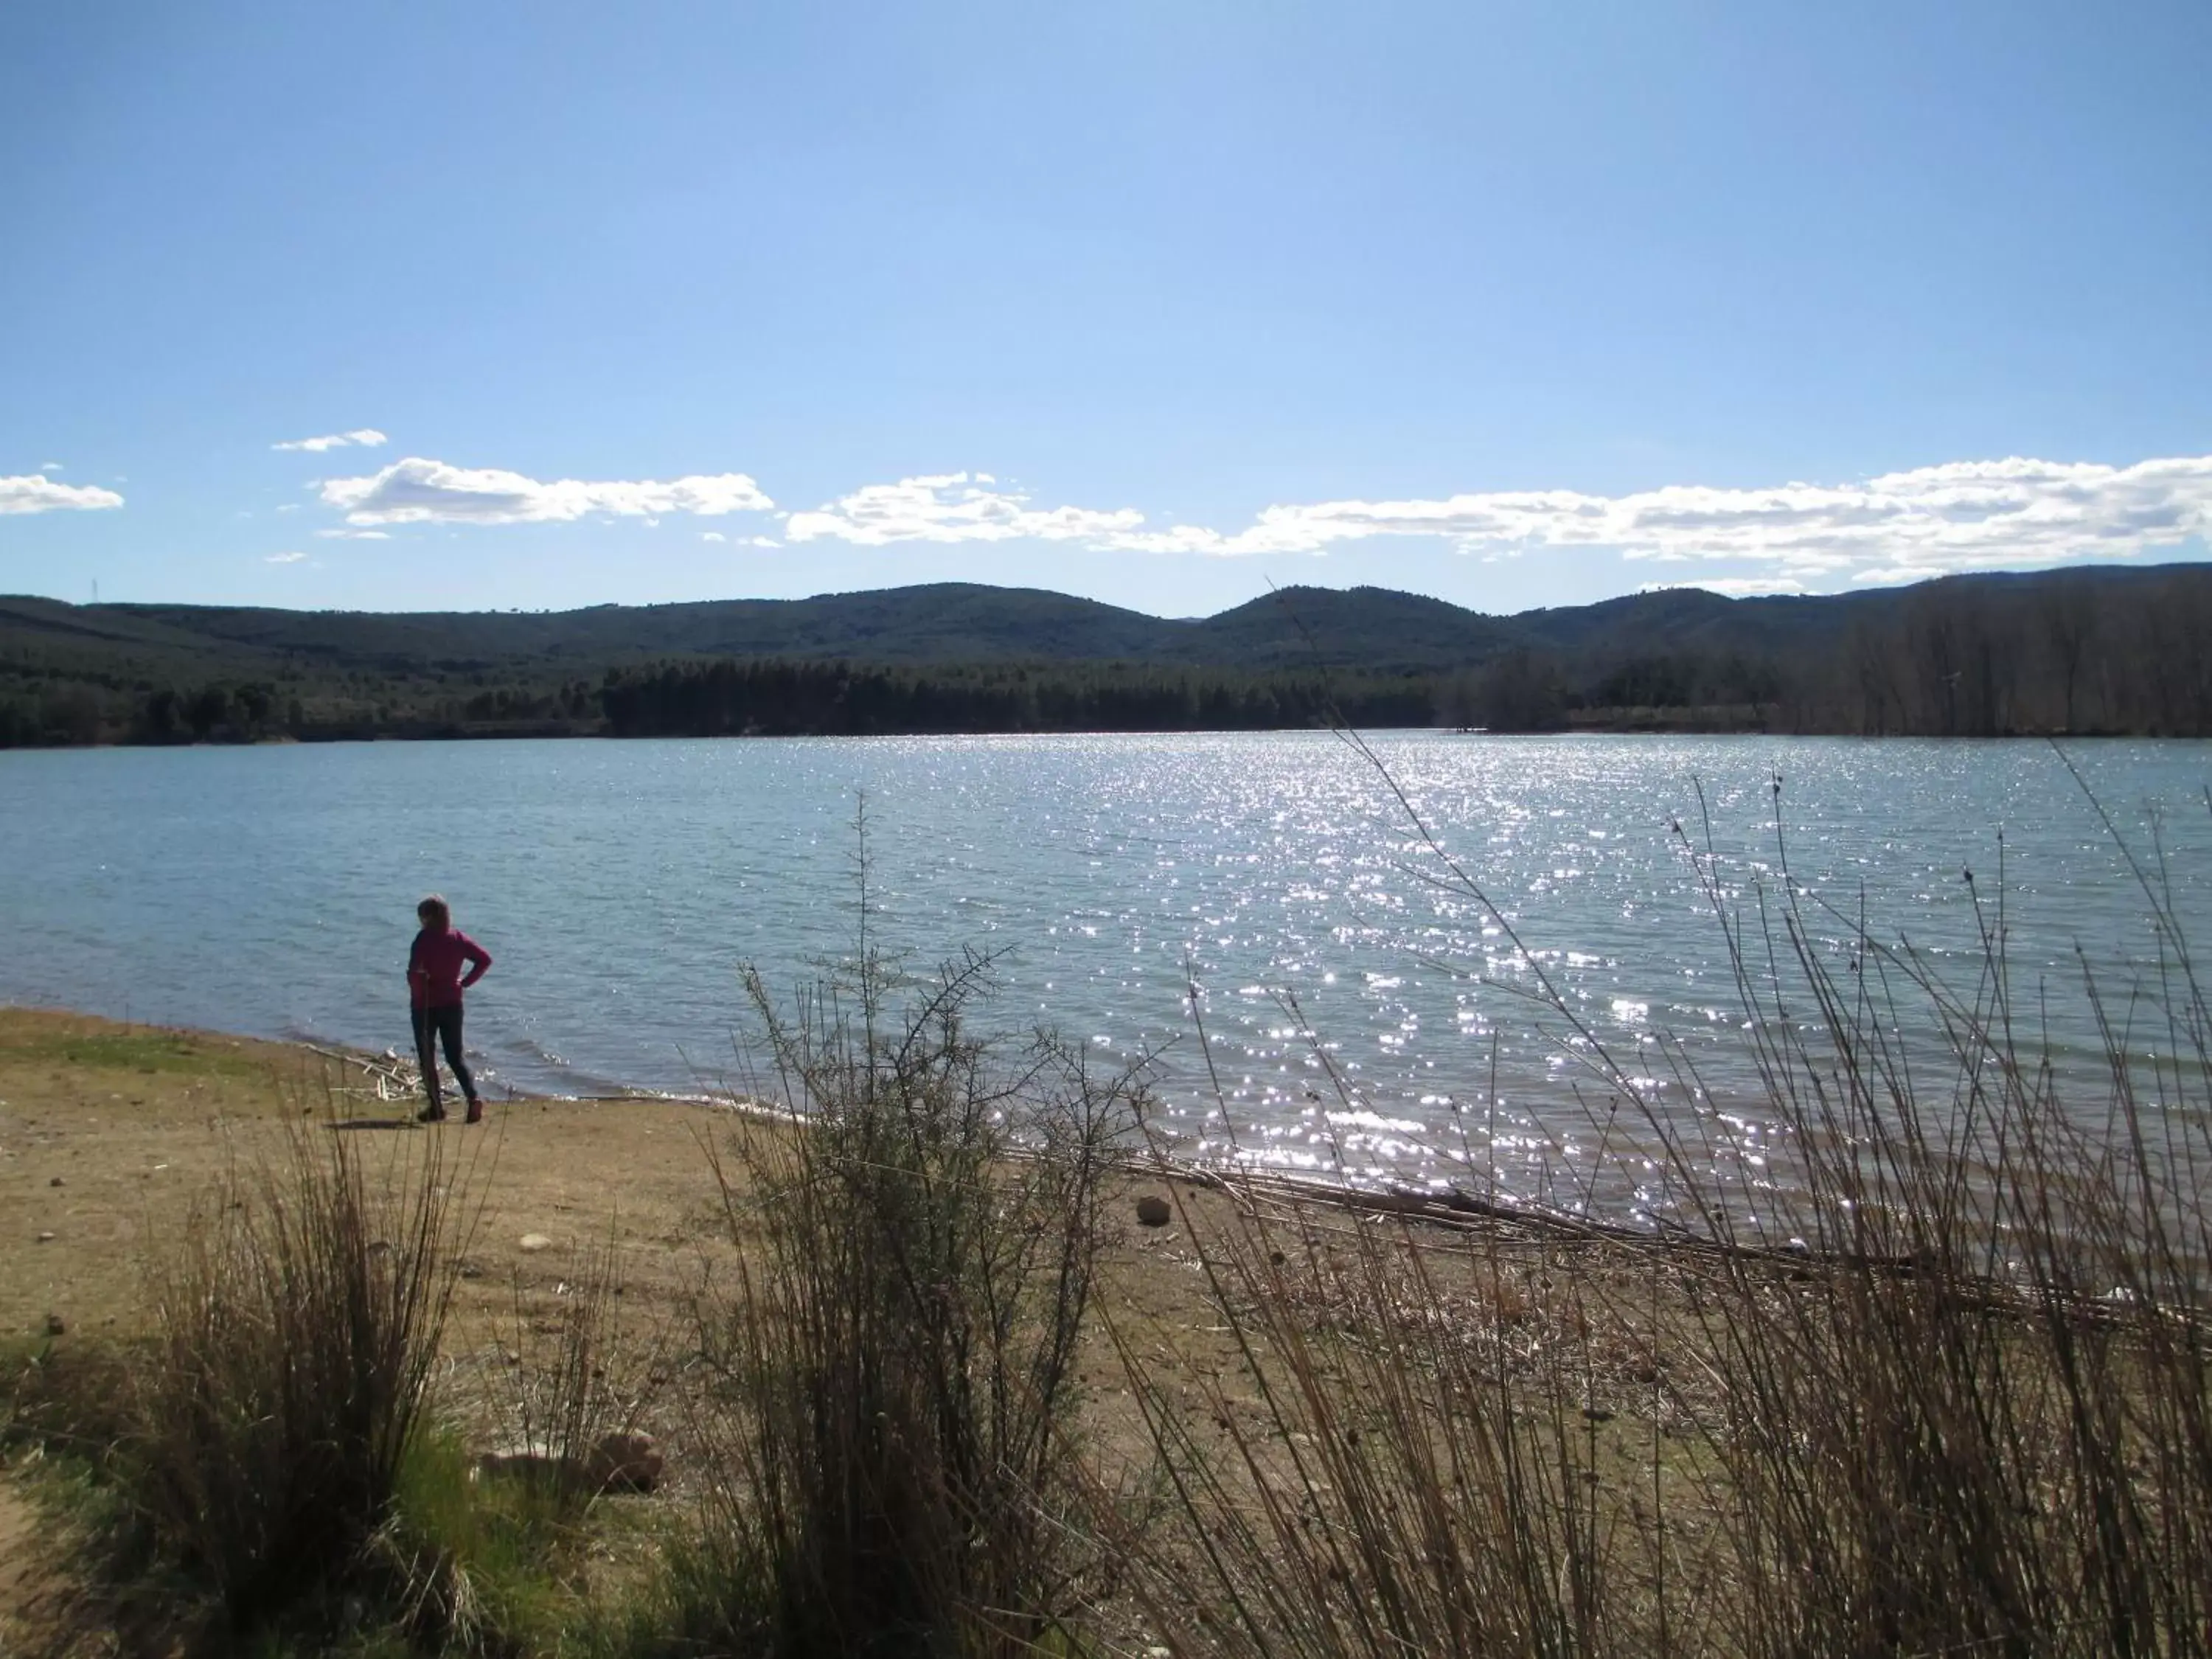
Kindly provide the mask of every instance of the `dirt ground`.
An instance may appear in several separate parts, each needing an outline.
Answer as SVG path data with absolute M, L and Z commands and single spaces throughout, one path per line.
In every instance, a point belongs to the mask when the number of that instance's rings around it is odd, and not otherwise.
M 456 1315 L 464 1344 L 513 1322 L 519 1291 L 526 1307 L 571 1285 L 613 1246 L 625 1294 L 643 1324 L 674 1316 L 731 1255 L 709 1146 L 730 1131 L 728 1108 L 654 1098 L 488 1102 L 483 1126 L 416 1124 L 419 1100 L 379 1089 L 373 1073 L 343 1055 L 245 1038 L 119 1024 L 70 1012 L 0 1007 L 0 1339 L 131 1328 L 141 1315 L 148 1264 L 198 1205 L 214 1202 L 227 1181 L 284 1161 L 296 1134 L 352 1136 L 373 1175 L 422 1158 L 433 1138 L 459 1192 L 469 1233 Z M 1109 1273 L 1169 1312 L 1180 1299 L 1164 1280 L 1198 1277 L 1176 1229 L 1131 1229 Z M 1184 1202 L 1214 1206 L 1218 1194 L 1188 1189 Z
M 467 1234 L 453 1318 L 448 1327 L 447 1401 L 490 1444 L 501 1438 L 483 1380 L 558 1327 L 562 1301 L 611 1257 L 617 1265 L 620 1334 L 641 1388 L 679 1369 L 691 1307 L 733 1257 L 709 1147 L 732 1130 L 729 1108 L 653 1098 L 489 1102 L 483 1126 L 416 1124 L 419 1099 L 401 1094 L 372 1058 L 215 1034 L 129 1025 L 66 1012 L 0 1008 L 0 1349 L 99 1341 L 144 1328 L 149 1274 L 199 1207 L 219 1204 L 231 1184 L 284 1165 L 300 1137 L 349 1136 L 373 1179 L 416 1170 L 433 1150 L 442 1158 Z M 1106 1269 L 1106 1294 L 1188 1332 L 1212 1361 L 1230 1359 L 1180 1229 L 1128 1225 Z M 31 1514 L 0 1468 L 0 1659 L 9 1652 L 9 1622 L 46 1583 L 33 1561 Z M 670 1443 L 672 1474 L 681 1476 L 683 1430 L 677 1401 L 647 1403 L 642 1425 Z M 1103 1340 L 1085 1370 L 1110 1395 L 1113 1363 Z M 1187 1203 L 1218 1206 L 1218 1194 L 1189 1188 Z M 1164 1190 L 1146 1181 L 1116 1200 L 1124 1214 L 1136 1190 Z
M 644 1400 L 639 1424 L 665 1442 L 671 1481 L 653 1504 L 680 1504 L 684 1488 L 684 1364 L 697 1349 L 694 1308 L 734 1260 L 710 1149 L 736 1131 L 730 1107 L 647 1098 L 490 1103 L 482 1127 L 417 1125 L 416 1106 L 375 1059 L 211 1034 L 132 1026 L 63 1012 L 0 1008 L 0 1352 L 125 1336 L 144 1328 L 148 1279 L 193 1213 L 323 1137 L 346 1136 L 372 1176 L 416 1176 L 435 1153 L 467 1231 L 440 1397 L 485 1449 L 513 1437 L 497 1419 L 501 1366 L 521 1375 L 558 1340 L 564 1303 L 610 1258 L 617 1264 L 618 1366 Z M 1148 1376 L 1205 1411 L 1261 1422 L 1262 1413 L 1188 1234 L 1231 1228 L 1236 1207 L 1216 1187 L 1140 1174 L 1114 1196 L 1116 1236 L 1101 1265 L 1100 1306 L 1141 1349 Z M 1151 1449 L 1120 1361 L 1105 1335 L 1095 1333 L 1079 1362 L 1085 1440 L 1106 1475 L 1143 1467 Z M 9 1639 L 57 1590 L 49 1551 L 34 1548 L 34 1517 L 0 1467 L 0 1659 L 21 1648 Z M 1543 1296 L 1557 1240 L 1492 1236 L 1480 1285 L 1469 1268 L 1468 1302 L 1486 1319 L 1518 1319 Z M 1331 1206 L 1323 1218 L 1274 1197 L 1325 1252 L 1375 1218 Z M 1626 1328 L 1618 1373 L 1625 1386 L 1648 1395 L 1649 1344 Z M 1164 1193 L 1176 1204 L 1170 1225 L 1137 1225 L 1134 1199 Z M 1498 1278 L 1500 1247 L 1510 1260 L 1510 1283 Z
M 287 1158 L 289 1134 L 355 1136 L 370 1170 L 422 1153 L 429 1137 L 439 1137 L 453 1176 L 475 1201 L 464 1313 L 510 1304 L 513 1283 L 557 1285 L 580 1257 L 614 1241 L 641 1292 L 655 1298 L 694 1283 L 715 1233 L 715 1191 L 702 1142 L 714 1129 L 713 1108 L 647 1099 L 491 1103 L 483 1127 L 416 1125 L 416 1099 L 380 1098 L 362 1068 L 302 1048 L 207 1034 L 131 1027 L 70 1013 L 0 1009 L 0 1334 L 36 1335 L 54 1318 L 72 1330 L 127 1326 L 138 1310 L 147 1258 L 196 1203 L 210 1201 L 228 1174 Z M 534 1234 L 550 1243 L 526 1253 L 520 1241 Z

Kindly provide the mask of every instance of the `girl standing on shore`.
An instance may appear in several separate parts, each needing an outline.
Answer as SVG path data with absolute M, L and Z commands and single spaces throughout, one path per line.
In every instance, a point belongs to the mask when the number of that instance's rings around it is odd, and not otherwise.
M 463 1058 L 463 993 L 490 968 L 492 957 L 479 944 L 452 926 L 449 907 L 442 896 L 434 894 L 422 899 L 416 908 L 422 928 L 413 941 L 407 973 L 416 1048 L 428 1103 L 418 1118 L 426 1123 L 446 1121 L 434 1047 L 441 1042 L 447 1061 L 466 1100 L 465 1122 L 479 1123 L 483 1112 L 472 1077 Z M 465 977 L 462 971 L 464 962 L 470 965 Z

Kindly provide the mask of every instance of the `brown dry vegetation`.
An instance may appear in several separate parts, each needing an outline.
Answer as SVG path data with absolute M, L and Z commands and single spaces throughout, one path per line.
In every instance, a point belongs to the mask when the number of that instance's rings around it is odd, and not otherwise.
M 699 1302 L 731 1293 L 738 1264 L 727 1206 L 744 1205 L 744 1161 L 709 1157 L 737 1128 L 726 1109 L 656 1099 L 495 1103 L 482 1130 L 414 1126 L 411 1100 L 378 1098 L 372 1074 L 343 1058 L 287 1044 L 136 1026 L 63 1012 L 0 1009 L 0 1213 L 10 1234 L 0 1253 L 0 1340 L 15 1365 L 33 1352 L 58 1369 L 143 1335 L 163 1262 L 252 1170 L 282 1170 L 302 1136 L 346 1140 L 373 1181 L 408 1171 L 432 1139 L 447 1147 L 459 1268 L 434 1391 L 438 1407 L 480 1449 L 517 1439 L 529 1380 L 559 1370 L 568 1323 L 582 1313 L 603 1321 L 597 1365 L 622 1393 L 614 1408 L 666 1443 L 671 1480 L 656 1497 L 620 1499 L 588 1557 L 601 1581 L 634 1583 L 665 1527 L 688 1522 L 698 1485 Z M 1176 1221 L 1159 1230 L 1123 1221 L 1136 1178 L 1123 1175 L 1109 1205 L 1097 1307 L 1073 1366 L 1079 1443 L 1093 1486 L 1164 1537 L 1188 1526 L 1164 1506 L 1145 1404 L 1196 1412 L 1224 1447 L 1280 1434 L 1248 1362 L 1253 1340 L 1224 1304 L 1251 1318 L 1254 1287 L 1211 1282 L 1198 1239 L 1227 1240 L 1245 1224 L 1297 1231 L 1304 1265 L 1280 1276 L 1284 1307 L 1322 1329 L 1358 1334 L 1358 1299 L 1334 1279 L 1386 1232 L 1403 1255 L 1426 1230 L 1261 1188 L 1235 1197 L 1210 1184 L 1142 1180 L 1175 1198 Z M 1438 1231 L 1419 1258 L 1439 1279 L 1437 1307 L 1492 1344 L 1510 1374 L 1538 1369 L 1570 1279 L 1580 1304 L 1571 1316 L 1589 1329 L 1600 1279 L 1629 1274 L 1621 1311 L 1602 1315 L 1587 1399 L 1609 1413 L 1596 1445 L 1627 1477 L 1650 1412 L 1679 1419 L 1680 1386 L 1653 1387 L 1662 1361 L 1650 1322 L 1649 1275 L 1594 1247 L 1536 1230 L 1498 1226 L 1474 1255 Z M 0 1620 L 22 1620 L 70 1606 L 55 1590 L 52 1523 L 34 1522 L 23 1483 L 0 1480 Z M 1152 1622 L 1135 1578 L 1125 1573 L 1090 1584 L 1120 1636 L 1134 1640 Z M 788 1133 L 751 1121 L 749 1139 Z M 1117 1344 L 1142 1373 L 1134 1388 Z
M 374 1072 L 348 1057 L 289 1044 L 121 1024 L 70 1012 L 0 1008 L 0 1363 L 69 1372 L 147 1334 L 161 1272 L 224 1205 L 247 1200 L 264 1179 L 284 1185 L 299 1151 L 343 1141 L 374 1191 L 417 1179 L 426 1144 L 441 1146 L 457 1276 L 434 1388 L 437 1411 L 480 1450 L 535 1439 L 530 1392 L 574 1358 L 567 1334 L 577 1320 L 592 1320 L 609 1419 L 637 1424 L 665 1443 L 670 1478 L 656 1497 L 622 1499 L 589 1553 L 595 1567 L 624 1580 L 653 1553 L 658 1527 L 685 1519 L 697 1494 L 701 1313 L 736 1291 L 732 1214 L 746 1204 L 746 1164 L 725 1155 L 738 1127 L 728 1109 L 654 1098 L 493 1103 L 483 1127 L 416 1126 L 414 1100 L 380 1092 Z M 1102 1265 L 1107 1296 L 1188 1340 L 1202 1364 L 1217 1368 L 1230 1354 L 1182 1229 L 1119 1231 Z M 0 1629 L 20 1642 L 27 1607 L 54 1612 L 52 1524 L 31 1518 L 21 1439 L 0 1481 Z M 1094 1332 L 1078 1357 L 1073 1380 L 1093 1403 L 1091 1444 L 1104 1465 L 1142 1462 L 1141 1425 L 1110 1347 Z M 749 1142 L 789 1133 L 756 1119 L 743 1126 Z M 1188 1194 L 1202 1214 L 1226 1211 L 1219 1194 Z

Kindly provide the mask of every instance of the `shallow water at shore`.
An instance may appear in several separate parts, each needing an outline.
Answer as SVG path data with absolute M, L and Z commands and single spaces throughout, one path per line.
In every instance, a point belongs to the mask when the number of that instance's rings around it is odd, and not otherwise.
M 407 1040 L 401 975 L 416 896 L 435 887 L 500 961 L 470 1003 L 469 1035 L 492 1087 L 575 1094 L 750 1086 L 741 966 L 787 993 L 853 947 L 859 914 L 854 803 L 867 799 L 870 930 L 920 969 L 969 945 L 1000 953 L 1000 1024 L 1048 1024 L 1115 1061 L 1156 1054 L 1164 1123 L 1187 1152 L 1405 1178 L 1463 1179 L 1455 1152 L 1508 1192 L 1572 1185 L 1605 1133 L 1633 1142 L 1589 1068 L 1594 1040 L 1669 1114 L 1759 1115 L 1725 946 L 1685 847 L 1711 832 L 1729 892 L 1752 920 L 1786 859 L 1820 951 L 1844 952 L 1853 915 L 1969 974 L 2001 900 L 2016 987 L 2045 982 L 2058 1056 L 2094 1061 L 2076 945 L 2112 986 L 2154 960 L 2148 905 L 2081 787 L 2047 745 L 1811 739 L 1495 738 L 1400 732 L 1372 740 L 1389 776 L 1337 738 L 1306 734 L 437 744 L 0 754 L 1 1000 L 381 1048 Z M 2212 819 L 2203 799 L 2212 745 L 2085 744 L 2071 752 L 2101 802 L 2148 854 L 2155 823 L 2182 921 L 2212 938 Z M 1539 969 L 1564 992 L 1587 1038 L 1529 1000 Z M 1392 780 L 1484 896 L 1457 884 L 1393 793 Z M 1657 1053 L 1668 1037 L 1696 1060 L 1702 1102 Z M 1188 1007 L 1194 984 L 1224 1115 Z

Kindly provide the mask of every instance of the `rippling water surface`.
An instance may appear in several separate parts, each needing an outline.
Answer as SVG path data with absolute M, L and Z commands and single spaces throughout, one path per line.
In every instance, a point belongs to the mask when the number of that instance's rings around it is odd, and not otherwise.
M 1961 974 L 2001 896 L 2015 988 L 2044 980 L 2060 1055 L 2094 1056 L 2076 948 L 2116 987 L 2156 959 L 2148 905 L 2082 789 L 2044 744 L 1646 738 L 1512 739 L 1407 732 L 1372 739 L 1378 766 L 1326 734 L 366 745 L 0 754 L 0 1000 L 66 1005 L 135 1018 L 383 1047 L 406 1040 L 402 972 L 416 896 L 435 887 L 499 962 L 470 1002 L 469 1035 L 496 1088 L 580 1094 L 741 1085 L 742 964 L 789 989 L 852 945 L 856 918 L 854 805 L 866 795 L 872 928 L 921 966 L 970 945 L 1000 953 L 1000 1024 L 1045 1024 L 1122 1060 L 1154 1052 L 1166 1121 L 1194 1151 L 1440 1179 L 1462 1156 L 1509 1188 L 1538 1186 L 1588 1152 L 1607 1108 L 1587 1065 L 1596 1042 L 1669 1111 L 1754 1111 L 1756 1091 L 1723 941 L 1686 848 L 1711 836 L 1731 902 L 1753 923 L 1785 856 L 1822 949 L 1845 959 L 1850 914 Z M 2071 752 L 2101 803 L 2148 856 L 2156 829 L 2181 918 L 2212 940 L 2207 744 L 2084 744 Z M 1194 981 L 1226 1113 L 1219 1110 L 1188 1006 Z M 1670 1038 L 1695 1061 L 1703 1100 L 1659 1052 Z M 1573 1022 L 1530 1000 L 1540 972 L 1565 994 Z M 1407 804 L 1480 890 L 1469 891 L 1422 839 Z

